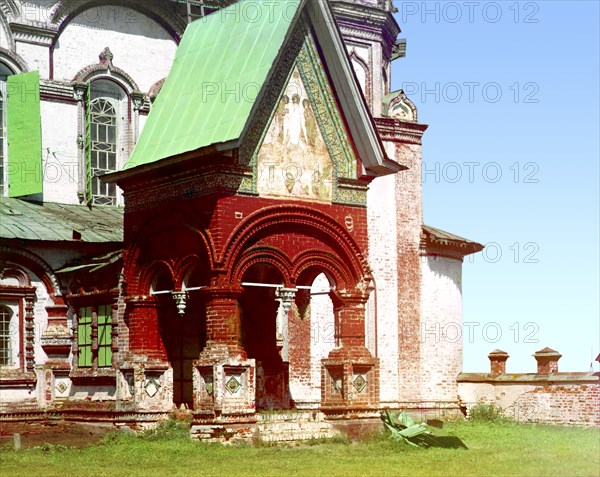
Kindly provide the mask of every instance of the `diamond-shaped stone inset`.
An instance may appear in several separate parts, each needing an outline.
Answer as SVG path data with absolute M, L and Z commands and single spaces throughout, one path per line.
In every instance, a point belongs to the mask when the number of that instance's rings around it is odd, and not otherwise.
M 148 378 L 145 385 L 145 390 L 148 396 L 152 398 L 153 397 L 157 394 L 161 387 L 158 381 L 154 378 Z
M 59 382 L 56 386 L 56 390 L 61 394 L 65 393 L 68 387 L 66 383 L 64 382 Z
M 353 385 L 357 391 L 357 392 L 361 393 L 365 388 L 367 384 L 367 382 L 365 378 L 361 373 L 354 378 Z
M 227 381 L 226 384 L 226 388 L 229 393 L 233 395 L 237 394 L 240 389 L 242 386 L 240 382 L 235 376 L 231 376 Z

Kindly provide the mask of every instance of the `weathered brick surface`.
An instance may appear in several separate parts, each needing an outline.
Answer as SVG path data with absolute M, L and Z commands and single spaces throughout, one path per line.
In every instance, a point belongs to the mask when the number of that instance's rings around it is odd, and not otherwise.
M 421 396 L 424 401 L 434 401 L 451 402 L 456 401 L 458 393 L 456 378 L 462 370 L 463 339 L 462 334 L 462 291 L 461 280 L 462 262 L 455 259 L 440 257 L 422 256 L 422 320 L 420 329 L 416 333 L 421 344 L 420 355 Z
M 499 372 L 495 356 L 501 356 L 504 365 L 508 354 L 499 350 L 490 353 L 492 374 L 477 373 L 462 373 L 457 382 L 461 401 L 467 409 L 478 403 L 492 403 L 504 410 L 505 415 L 519 421 L 588 426 L 600 426 L 600 373 L 586 372 L 558 372 L 556 363 L 561 354 L 546 348 L 534 354 L 539 363 L 539 355 L 550 355 L 552 366 L 545 360 L 544 366 L 538 366 L 537 374 L 518 374 Z

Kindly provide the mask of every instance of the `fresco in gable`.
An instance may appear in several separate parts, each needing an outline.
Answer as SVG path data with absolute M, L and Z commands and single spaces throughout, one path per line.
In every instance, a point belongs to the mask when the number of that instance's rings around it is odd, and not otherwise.
M 327 149 L 306 91 L 297 68 L 296 68 L 281 99 L 258 154 L 257 163 L 258 178 L 257 189 L 260 196 L 271 197 L 305 199 L 315 201 L 331 202 L 333 193 L 333 163 Z

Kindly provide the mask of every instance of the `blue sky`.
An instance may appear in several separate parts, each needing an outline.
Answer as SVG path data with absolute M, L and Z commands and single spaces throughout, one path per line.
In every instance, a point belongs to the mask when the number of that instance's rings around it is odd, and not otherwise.
M 487 353 L 499 347 L 511 355 L 507 365 L 508 372 L 535 372 L 535 361 L 530 355 L 546 345 L 564 354 L 558 366 L 561 371 L 586 371 L 599 352 L 600 335 L 599 324 L 599 73 L 599 1 L 479 2 L 396 2 L 403 38 L 407 39 L 407 56 L 393 63 L 392 89 L 403 88 L 419 109 L 419 121 L 431 125 L 424 138 L 423 161 L 428 173 L 423 177 L 424 222 L 488 245 L 486 252 L 465 260 L 463 271 L 464 319 L 472 333 L 465 332 L 464 371 L 486 371 L 489 367 Z

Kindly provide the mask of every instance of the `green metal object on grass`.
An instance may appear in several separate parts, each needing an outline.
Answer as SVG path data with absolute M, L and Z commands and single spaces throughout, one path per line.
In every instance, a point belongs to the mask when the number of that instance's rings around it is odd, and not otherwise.
M 397 441 L 401 441 L 411 446 L 428 448 L 430 447 L 453 448 L 462 448 L 467 449 L 467 446 L 463 443 L 461 439 L 455 436 L 437 436 L 433 434 L 425 423 L 416 424 L 405 412 L 400 412 L 395 418 L 389 410 L 385 410 L 381 417 L 386 429 L 390 431 L 392 438 Z

